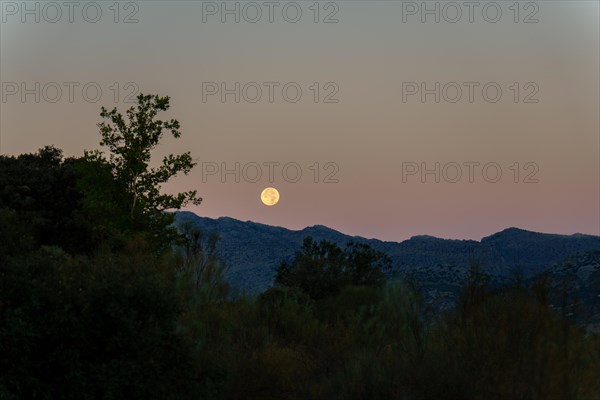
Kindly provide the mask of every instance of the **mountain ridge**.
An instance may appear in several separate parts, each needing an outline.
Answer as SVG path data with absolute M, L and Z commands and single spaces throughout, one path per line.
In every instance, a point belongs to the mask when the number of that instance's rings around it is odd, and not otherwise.
M 485 240 L 506 233 L 521 233 L 552 236 L 557 237 L 579 237 L 600 238 L 600 236 L 578 232 L 571 234 L 563 234 L 534 231 L 522 228 L 511 226 L 483 237 L 479 240 L 474 239 L 446 238 L 425 234 L 414 235 L 407 239 L 399 241 L 381 239 L 374 237 L 367 237 L 359 235 L 351 235 L 325 225 L 318 224 L 307 226 L 301 229 L 294 229 L 276 225 L 271 225 L 251 220 L 242 220 L 226 216 L 222 216 L 215 218 L 200 216 L 190 211 L 177 211 L 176 215 L 192 215 L 199 218 L 204 218 L 216 221 L 234 221 L 240 223 L 247 223 L 271 228 L 280 229 L 293 232 L 299 232 L 317 229 L 321 229 L 341 234 L 345 236 L 367 240 L 374 240 L 385 243 L 402 243 L 412 239 L 421 238 L 426 238 L 450 241 L 472 241 L 480 243 Z
M 277 267 L 281 261 L 290 259 L 300 248 L 305 237 L 310 235 L 316 240 L 328 240 L 341 246 L 350 241 L 368 244 L 375 249 L 387 253 L 392 259 L 393 267 L 390 277 L 412 276 L 418 280 L 426 290 L 456 291 L 464 282 L 473 263 L 478 263 L 495 282 L 507 282 L 514 274 L 520 274 L 529 279 L 551 269 L 567 259 L 587 251 L 600 250 L 600 236 L 576 234 L 568 235 L 534 232 L 519 228 L 511 227 L 485 237 L 478 241 L 470 239 L 445 239 L 427 235 L 417 235 L 400 242 L 395 242 L 348 235 L 323 225 L 315 225 L 296 230 L 249 221 L 242 221 L 230 217 L 208 218 L 184 211 L 176 214 L 176 225 L 190 223 L 204 232 L 217 231 L 221 238 L 216 250 L 228 267 L 227 277 L 236 293 L 258 294 L 272 286 Z

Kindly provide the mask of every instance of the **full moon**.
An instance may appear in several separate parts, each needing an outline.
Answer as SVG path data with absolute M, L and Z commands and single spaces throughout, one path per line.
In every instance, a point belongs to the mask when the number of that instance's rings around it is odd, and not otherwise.
M 278 203 L 280 197 L 279 193 L 277 189 L 271 187 L 267 187 L 262 191 L 261 195 L 261 199 L 264 204 L 268 206 L 272 206 Z

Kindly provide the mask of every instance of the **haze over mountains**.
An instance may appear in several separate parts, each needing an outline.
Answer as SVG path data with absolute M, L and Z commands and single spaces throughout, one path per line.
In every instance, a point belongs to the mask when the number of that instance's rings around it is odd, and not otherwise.
M 551 278 L 551 285 L 558 287 L 568 281 L 576 293 L 575 297 L 598 303 L 600 299 L 600 237 L 580 234 L 566 235 L 539 233 L 516 228 L 509 228 L 486 237 L 479 241 L 442 239 L 426 235 L 416 236 L 402 242 L 389 242 L 350 236 L 321 225 L 311 226 L 298 231 L 225 217 L 215 219 L 200 217 L 190 212 L 178 212 L 176 224 L 189 223 L 207 233 L 216 231 L 222 236 L 216 250 L 228 267 L 227 277 L 235 293 L 257 294 L 267 289 L 273 284 L 276 268 L 282 260 L 291 258 L 300 247 L 304 238 L 310 236 L 317 240 L 326 239 L 343 247 L 350 240 L 364 243 L 391 256 L 393 261 L 392 277 L 413 276 L 422 287 L 427 298 L 431 301 L 443 302 L 442 307 L 451 306 L 467 276 L 471 263 L 479 263 L 493 283 L 501 284 L 519 278 L 528 281 L 547 271 Z

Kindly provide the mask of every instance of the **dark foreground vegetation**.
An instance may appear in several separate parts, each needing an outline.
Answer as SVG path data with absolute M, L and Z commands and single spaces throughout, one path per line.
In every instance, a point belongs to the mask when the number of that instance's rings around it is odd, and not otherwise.
M 257 298 L 230 298 L 222 264 L 215 251 L 218 236 L 183 226 L 178 233 L 172 226 L 173 214 L 163 212 L 201 201 L 193 191 L 170 197 L 159 193 L 160 185 L 179 172 L 187 173 L 194 165 L 189 154 L 167 157 L 159 168 L 149 168 L 150 152 L 165 131 L 178 138 L 178 121 L 157 121 L 156 113 L 168 109 L 168 98 L 140 96 L 139 105 L 124 116 L 103 109 L 102 144 L 109 149 L 109 158 L 95 151 L 78 158 L 64 158 L 59 150 L 49 146 L 34 154 L 0 158 L 0 399 L 501 399 L 599 399 L 600 387 L 600 338 L 576 325 L 549 306 L 548 284 L 541 279 L 529 288 L 520 285 L 491 290 L 479 270 L 474 267 L 455 311 L 438 315 L 422 303 L 417 282 L 386 282 L 384 273 L 390 265 L 389 257 L 366 246 L 351 243 L 345 248 L 308 238 L 293 260 L 281 264 L 274 286 Z

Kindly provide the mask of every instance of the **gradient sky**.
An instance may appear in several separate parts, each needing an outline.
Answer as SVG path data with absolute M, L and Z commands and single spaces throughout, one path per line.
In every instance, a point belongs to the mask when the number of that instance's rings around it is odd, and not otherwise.
M 188 209 L 208 218 L 224 216 L 298 229 L 319 223 L 350 234 L 399 241 L 418 234 L 477 239 L 510 226 L 543 232 L 600 234 L 599 11 L 598 1 L 537 1 L 536 23 L 521 22 L 535 9 L 520 1 L 519 23 L 514 22 L 513 2 L 497 1 L 503 13 L 498 23 L 486 22 L 479 6 L 471 24 L 466 14 L 457 22 L 421 22 L 420 15 L 403 17 L 404 1 L 358 1 L 320 2 L 319 20 L 337 8 L 337 23 L 314 23 L 311 2 L 297 2 L 304 13 L 297 24 L 284 21 L 281 1 L 270 24 L 265 14 L 257 23 L 220 21 L 220 15 L 203 17 L 203 1 L 154 1 L 122 2 L 117 24 L 110 2 L 100 2 L 103 15 L 97 23 L 86 22 L 79 6 L 70 24 L 66 7 L 57 23 L 45 21 L 55 17 L 54 9 L 40 10 L 40 22 L 11 8 L 3 1 L 0 34 L 0 79 L 3 85 L 0 122 L 1 154 L 32 152 L 49 143 L 63 149 L 67 155 L 81 155 L 84 149 L 98 148 L 100 106 L 126 108 L 124 84 L 133 81 L 142 92 L 172 96 L 170 115 L 181 122 L 183 135 L 180 140 L 166 139 L 155 155 L 190 151 L 199 164 L 189 176 L 178 178 L 164 188 L 169 191 L 196 189 L 204 198 L 203 205 Z M 223 104 L 216 95 L 203 102 L 203 82 L 226 82 L 230 88 L 236 82 L 295 82 L 304 90 L 297 104 L 284 101 L 280 85 L 271 104 L 264 89 L 261 101 L 235 103 L 230 95 Z M 472 104 L 465 97 L 456 103 L 412 96 L 403 102 L 403 82 L 447 83 L 480 82 Z M 279 162 L 273 183 L 268 182 L 268 168 L 263 166 L 263 178 L 255 183 L 210 176 L 203 182 L 202 163 L 235 164 Z M 472 184 L 468 179 L 468 167 L 462 166 L 463 177 L 456 184 L 428 175 L 425 184 L 417 174 L 403 181 L 403 162 L 425 163 L 432 170 L 437 161 L 453 177 L 452 163 L 479 162 Z M 7 94 L 13 82 L 33 87 L 36 81 L 42 86 L 53 81 L 63 87 L 62 97 L 55 103 L 48 102 L 52 89 L 36 103 L 33 95 Z M 338 86 L 337 103 L 314 102 L 310 85 L 319 82 L 321 99 L 331 90 L 323 86 L 329 81 Z M 482 84 L 495 81 L 504 91 L 498 103 L 485 102 L 481 94 Z M 279 189 L 282 201 L 274 207 L 262 206 L 258 195 L 268 185 Z M 292 162 L 300 164 L 303 175 L 298 183 L 282 180 L 281 165 Z M 94 81 L 104 90 L 98 103 L 85 102 L 80 87 Z M 494 161 L 503 169 L 498 183 L 485 182 L 481 166 Z M 338 183 L 323 183 L 327 162 L 336 163 Z M 534 176 L 539 183 L 524 183 L 527 162 L 540 167 Z M 80 82 L 71 104 L 64 82 Z M 539 88 L 533 104 L 522 102 L 533 86 Z M 312 166 L 317 161 L 321 168 L 319 183 L 314 183 Z M 513 83 L 520 83 L 519 103 L 513 102 Z M 121 88 L 117 103 L 110 88 L 116 81 Z M 121 22 L 133 10 L 138 23 Z M 514 182 L 513 164 L 519 163 L 519 183 Z

